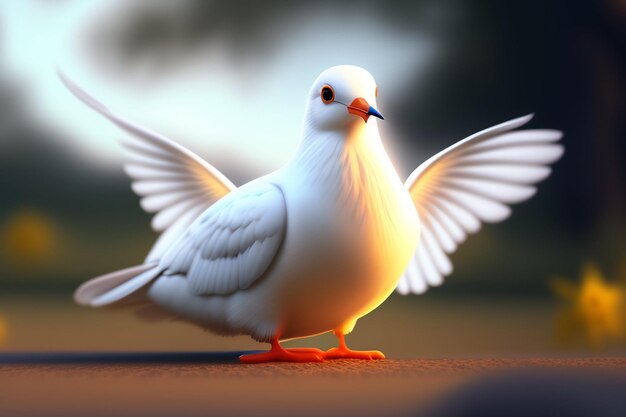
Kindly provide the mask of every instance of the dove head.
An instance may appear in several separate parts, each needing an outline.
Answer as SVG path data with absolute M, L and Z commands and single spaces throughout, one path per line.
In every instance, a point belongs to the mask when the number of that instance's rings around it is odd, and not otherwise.
M 329 68 L 321 73 L 314 83 L 310 91 L 306 119 L 310 126 L 318 131 L 341 130 L 349 129 L 356 126 L 372 123 L 371 117 L 383 119 L 382 115 L 376 110 L 377 85 L 371 74 L 363 68 L 349 65 L 342 65 Z

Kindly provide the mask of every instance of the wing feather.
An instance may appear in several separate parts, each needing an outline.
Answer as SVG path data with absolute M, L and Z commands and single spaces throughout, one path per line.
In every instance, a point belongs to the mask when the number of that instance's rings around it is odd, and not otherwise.
M 60 72 L 60 78 L 69 90 L 79 99 L 131 135 L 121 141 L 126 153 L 125 171 L 132 180 L 132 189 L 140 198 L 141 207 L 147 212 L 156 214 L 151 223 L 152 229 L 162 233 L 147 257 L 146 262 L 151 262 L 160 259 L 165 251 L 195 219 L 202 212 L 236 188 L 223 174 L 198 156 L 175 142 L 159 134 L 141 127 L 112 112 L 104 105 L 88 94 Z
M 421 223 L 421 241 L 404 275 L 398 284 L 397 291 L 402 294 L 424 292 L 428 286 L 440 285 L 453 269 L 449 256 L 468 235 L 477 232 L 483 223 L 496 223 L 505 219 L 512 213 L 509 205 L 527 200 L 536 193 L 535 184 L 549 176 L 551 169 L 547 166 L 560 158 L 563 153 L 563 146 L 557 143 L 563 135 L 555 129 L 512 131 L 530 121 L 533 115 L 527 115 L 479 132 L 455 144 L 427 160 L 410 175 L 405 184 L 410 193 L 419 214 Z
M 275 257 L 283 240 L 286 227 L 286 208 L 282 192 L 273 184 L 258 182 L 252 182 L 228 195 L 207 210 L 191 225 L 187 231 L 165 254 L 160 264 L 166 275 L 181 275 L 186 277 L 194 294 L 203 295 L 225 295 L 249 287 L 256 280 L 263 275 Z

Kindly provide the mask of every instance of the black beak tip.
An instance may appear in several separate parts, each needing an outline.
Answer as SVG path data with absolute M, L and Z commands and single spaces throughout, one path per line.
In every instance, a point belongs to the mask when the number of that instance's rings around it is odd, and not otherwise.
M 382 120 L 384 120 L 384 119 L 383 115 L 374 108 L 375 107 L 370 106 L 368 112 L 368 114 L 376 117 Z

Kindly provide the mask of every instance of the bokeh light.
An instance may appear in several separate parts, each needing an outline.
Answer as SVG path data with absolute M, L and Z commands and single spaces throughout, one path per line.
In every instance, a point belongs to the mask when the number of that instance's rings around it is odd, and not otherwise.
M 588 263 L 584 268 L 580 283 L 576 284 L 563 278 L 554 278 L 551 284 L 554 292 L 567 304 L 557 317 L 557 336 L 561 341 L 570 342 L 582 339 L 589 346 L 593 348 L 600 348 L 606 346 L 609 342 L 624 341 L 626 313 L 626 288 L 620 283 L 607 281 L 596 266 Z
M 8 327 L 6 319 L 0 314 L 0 345 L 1 347 L 4 343 L 6 339 L 8 332 Z
M 7 220 L 2 230 L 3 253 L 8 263 L 17 268 L 25 268 L 30 269 L 40 267 L 44 265 L 52 259 L 56 247 L 58 243 L 57 232 L 52 220 L 42 212 L 31 208 L 22 208 L 13 213 Z

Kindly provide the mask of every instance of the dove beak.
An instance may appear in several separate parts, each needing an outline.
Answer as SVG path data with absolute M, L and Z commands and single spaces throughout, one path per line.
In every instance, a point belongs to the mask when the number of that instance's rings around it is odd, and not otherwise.
M 349 113 L 355 115 L 362 117 L 366 123 L 369 117 L 369 116 L 373 116 L 385 120 L 381 113 L 377 111 L 374 107 L 370 106 L 368 102 L 363 98 L 357 98 L 349 105 L 347 107 Z

